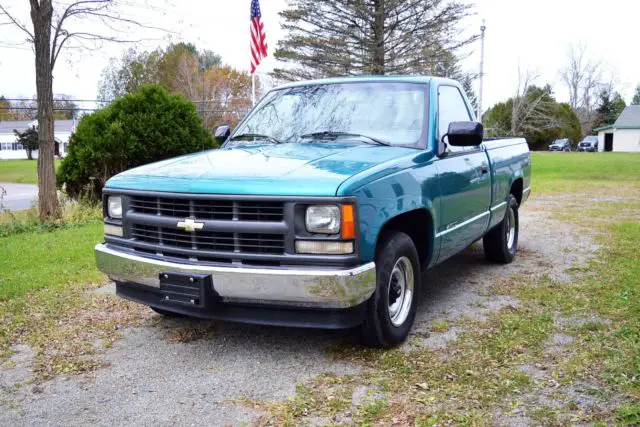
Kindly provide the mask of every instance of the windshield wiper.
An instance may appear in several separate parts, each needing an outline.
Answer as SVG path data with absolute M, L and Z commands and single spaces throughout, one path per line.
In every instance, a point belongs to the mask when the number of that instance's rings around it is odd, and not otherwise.
M 281 141 L 278 140 L 270 136 L 266 135 L 251 133 L 246 133 L 244 134 L 234 135 L 230 140 L 230 141 L 239 140 L 249 139 L 260 140 L 266 140 L 276 144 L 281 144 Z
M 311 138 L 315 139 L 330 138 L 336 138 L 342 136 L 351 137 L 355 137 L 361 139 L 365 139 L 362 141 L 369 144 L 373 144 L 387 146 L 392 146 L 392 144 L 366 135 L 355 133 L 344 132 L 328 131 L 323 131 L 321 132 L 317 132 L 301 135 L 301 138 Z

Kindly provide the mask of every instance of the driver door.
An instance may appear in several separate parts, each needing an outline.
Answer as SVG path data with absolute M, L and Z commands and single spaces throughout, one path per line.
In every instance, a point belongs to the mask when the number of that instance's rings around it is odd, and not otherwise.
M 445 153 L 435 162 L 438 173 L 441 197 L 440 202 L 441 207 L 439 228 L 437 234 L 441 239 L 440 262 L 462 250 L 483 236 L 488 226 L 491 195 L 491 183 L 488 157 L 482 146 L 472 147 L 455 147 L 448 144 Z M 460 90 L 456 86 L 441 85 L 438 89 L 438 139 L 446 134 L 450 123 L 456 121 L 470 121 L 474 119 Z

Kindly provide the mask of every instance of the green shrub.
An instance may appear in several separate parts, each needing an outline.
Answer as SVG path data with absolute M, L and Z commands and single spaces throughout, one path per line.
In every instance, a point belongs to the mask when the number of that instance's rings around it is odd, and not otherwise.
M 75 133 L 71 136 L 68 155 L 63 161 L 57 173 L 57 182 L 60 187 L 65 186 L 67 193 L 75 199 L 90 187 L 91 198 L 99 199 L 105 182 L 114 175 L 131 168 L 204 149 L 216 148 L 216 142 L 202 125 L 202 121 L 193 104 L 182 96 L 170 94 L 160 86 L 150 85 L 143 87 L 137 92 L 123 96 L 104 108 L 82 118 Z

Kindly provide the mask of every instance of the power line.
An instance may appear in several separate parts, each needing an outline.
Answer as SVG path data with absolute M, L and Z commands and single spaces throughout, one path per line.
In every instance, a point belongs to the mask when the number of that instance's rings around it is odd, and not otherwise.
M 108 104 L 114 101 L 101 100 L 93 99 L 54 99 L 53 102 L 92 102 L 102 104 Z M 15 102 L 37 102 L 37 99 L 31 98 L 0 98 L 0 100 Z M 192 103 L 197 104 L 206 103 L 221 102 L 218 100 L 213 99 L 211 100 L 191 100 Z
M 97 110 L 97 108 L 53 108 L 53 111 L 93 111 Z M 24 110 L 31 111 L 36 110 L 39 108 L 35 107 L 0 107 L 0 110 Z
M 199 110 L 199 112 L 206 113 L 239 113 L 246 114 L 250 109 L 230 109 L 226 110 L 222 109 L 223 110 Z M 97 108 L 53 108 L 53 111 L 72 111 L 70 112 L 79 111 L 94 111 L 99 109 Z M 37 107 L 0 107 L 0 110 L 6 110 L 10 111 L 21 110 L 32 111 L 37 110 Z
M 54 99 L 53 102 L 86 102 L 105 103 L 109 103 L 112 101 L 107 101 L 92 99 Z M 0 100 L 15 102 L 38 102 L 37 99 L 23 98 L 0 98 Z

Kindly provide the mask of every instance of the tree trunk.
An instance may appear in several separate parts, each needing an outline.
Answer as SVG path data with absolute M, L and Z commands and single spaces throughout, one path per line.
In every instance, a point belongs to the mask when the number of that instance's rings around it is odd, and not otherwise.
M 385 18 L 385 0 L 374 0 L 374 13 L 373 30 L 374 38 L 373 55 L 372 74 L 377 75 L 385 75 L 385 44 L 384 40 L 385 34 L 384 28 Z
M 31 0 L 31 17 L 34 29 L 34 38 L 36 78 L 37 109 L 39 130 L 38 134 L 39 142 L 38 165 L 38 202 L 40 221 L 43 222 L 58 215 L 58 201 L 57 197 L 54 155 L 54 131 L 52 77 L 51 46 L 51 26 L 53 9 L 50 0 L 43 0 L 39 1 Z

